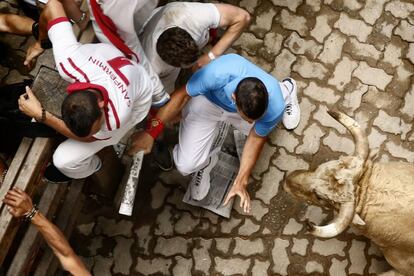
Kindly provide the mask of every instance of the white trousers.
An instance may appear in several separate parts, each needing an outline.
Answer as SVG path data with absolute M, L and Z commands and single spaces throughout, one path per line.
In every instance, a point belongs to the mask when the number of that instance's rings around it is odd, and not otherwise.
M 83 142 L 72 139 L 68 139 L 59 145 L 53 155 L 53 164 L 64 174 L 69 177 L 76 179 L 84 178 L 89 176 L 96 172 L 100 168 L 101 162 L 100 158 L 95 154 L 105 147 L 117 144 L 122 138 L 134 125 L 129 125 L 128 127 L 124 127 L 118 131 L 108 140 L 100 140 L 92 142 Z
M 198 96 L 191 99 L 183 110 L 182 115 L 182 119 L 180 123 L 179 136 L 179 143 L 174 147 L 173 154 L 175 165 L 182 175 L 187 175 L 197 171 L 206 165 L 210 156 L 211 148 L 218 131 L 218 126 L 220 122 L 225 122 L 229 123 L 244 134 L 248 135 L 253 125 L 241 118 L 239 114 L 226 111 L 212 103 L 205 96 Z
M 84 178 L 89 176 L 96 172 L 100 168 L 101 162 L 98 156 L 95 154 L 105 147 L 117 144 L 127 133 L 131 129 L 137 124 L 139 123 L 142 116 L 142 110 L 138 102 L 133 108 L 130 118 L 121 128 L 111 132 L 111 138 L 106 140 L 99 140 L 92 142 L 83 142 L 72 139 L 68 139 L 59 145 L 53 155 L 53 164 L 64 174 L 69 177 L 76 179 Z

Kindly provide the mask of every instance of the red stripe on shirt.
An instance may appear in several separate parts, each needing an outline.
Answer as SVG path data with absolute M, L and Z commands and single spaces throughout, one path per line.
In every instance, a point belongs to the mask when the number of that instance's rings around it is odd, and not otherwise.
M 90 81 L 88 77 L 85 73 L 84 71 L 83 71 L 77 66 L 76 65 L 71 58 L 68 58 L 68 60 L 72 67 L 77 71 L 84 77 L 85 81 L 89 83 Z
M 59 64 L 61 68 L 66 75 L 71 78 L 77 82 L 79 82 L 79 80 L 74 76 L 67 71 L 62 62 L 59 63 Z
M 66 17 L 60 17 L 56 18 L 48 22 L 47 27 L 48 32 L 50 28 L 55 25 L 62 22 L 69 22 L 69 19 Z
M 90 0 L 90 4 L 92 12 L 95 18 L 96 22 L 104 34 L 114 46 L 120 50 L 124 55 L 130 59 L 135 56 L 137 62 L 139 62 L 138 56 L 128 47 L 124 41 L 117 32 L 117 29 L 112 19 L 104 14 L 96 0 Z
M 120 127 L 120 122 L 117 112 L 113 103 L 109 98 L 108 101 L 108 102 L 111 107 L 112 111 L 113 114 L 116 122 L 116 126 L 118 130 Z
M 103 138 L 101 139 L 94 136 L 92 136 L 95 140 L 100 141 L 108 140 L 112 138 L 112 137 Z

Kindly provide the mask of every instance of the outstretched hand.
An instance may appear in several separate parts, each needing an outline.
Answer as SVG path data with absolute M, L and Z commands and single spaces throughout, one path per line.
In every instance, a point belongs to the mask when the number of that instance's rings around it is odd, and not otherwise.
M 21 217 L 25 215 L 31 211 L 33 207 L 33 204 L 31 199 L 27 193 L 26 193 L 21 189 L 17 187 L 14 187 L 14 188 L 8 191 L 3 201 L 7 206 L 7 210 L 11 213 L 12 216 L 17 217 Z
M 154 138 L 145 131 L 141 131 L 136 133 L 135 133 L 130 137 L 131 141 L 130 146 L 127 152 L 127 154 L 132 156 L 132 155 L 141 150 L 143 150 L 145 154 L 147 154 L 151 152 L 154 142 Z
M 42 112 L 42 108 L 41 104 L 28 86 L 26 86 L 26 93 L 21 95 L 19 99 L 18 100 L 19 109 L 25 114 L 30 117 L 34 118 L 38 121 L 40 117 L 41 119 Z
M 41 46 L 40 42 L 38 41 L 37 41 L 29 47 L 26 53 L 26 57 L 24 63 L 24 65 L 31 69 L 33 68 L 36 62 L 37 57 L 41 55 L 44 51 L 44 50 Z
M 208 55 L 209 54 L 203 54 L 203 55 L 199 57 L 199 58 L 196 62 L 192 67 L 192 71 L 194 72 L 206 65 L 211 61 Z
M 224 202 L 223 206 L 227 205 L 230 201 L 230 200 L 236 196 L 240 196 L 240 208 L 242 208 L 245 213 L 249 213 L 251 208 L 251 202 L 249 194 L 247 190 L 247 182 L 245 183 L 237 178 L 236 179 L 231 188 Z

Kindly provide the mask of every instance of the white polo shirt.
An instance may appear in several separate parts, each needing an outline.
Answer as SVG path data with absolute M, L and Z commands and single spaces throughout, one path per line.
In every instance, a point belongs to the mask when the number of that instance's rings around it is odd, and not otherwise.
M 73 33 L 72 27 L 66 17 L 62 17 L 48 22 L 48 34 L 53 46 L 53 51 L 56 65 L 61 76 L 66 80 L 72 84 L 68 86 L 68 93 L 89 88 L 97 89 L 102 93 L 105 104 L 105 120 L 101 127 L 100 131 L 93 136 L 99 140 L 108 140 L 118 132 L 131 127 L 145 118 L 151 106 L 152 90 L 152 84 L 147 72 L 142 66 L 134 61 L 128 59 L 113 45 L 101 43 L 97 44 L 82 44 L 77 41 Z
M 201 50 L 208 42 L 210 37 L 209 33 L 210 29 L 218 28 L 220 20 L 220 14 L 216 6 L 211 3 L 174 2 L 155 9 L 141 31 L 139 36 L 146 55 L 157 74 L 162 78 L 171 73 L 176 68 L 166 63 L 161 59 L 156 50 L 157 41 L 161 34 L 166 30 L 173 27 L 179 27 L 189 33 Z

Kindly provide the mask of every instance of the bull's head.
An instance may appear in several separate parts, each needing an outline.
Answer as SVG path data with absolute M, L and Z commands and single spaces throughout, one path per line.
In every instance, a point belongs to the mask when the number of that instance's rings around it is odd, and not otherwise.
M 366 136 L 356 121 L 344 114 L 336 111 L 327 111 L 330 115 L 344 125 L 352 134 L 356 145 L 354 155 L 346 157 L 342 157 L 338 160 L 326 162 L 322 164 L 313 172 L 307 171 L 297 171 L 292 173 L 288 176 L 284 186 L 285 190 L 295 197 L 301 200 L 305 200 L 309 203 L 325 207 L 339 209 L 339 213 L 332 222 L 324 226 L 317 226 L 310 224 L 310 232 L 315 236 L 328 238 L 333 237 L 344 231 L 354 218 L 355 212 L 355 192 L 356 184 L 360 178 L 363 172 L 365 163 L 368 156 L 368 141 Z

